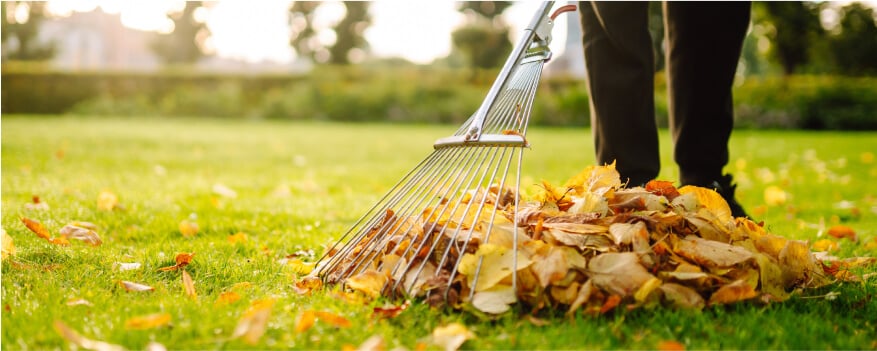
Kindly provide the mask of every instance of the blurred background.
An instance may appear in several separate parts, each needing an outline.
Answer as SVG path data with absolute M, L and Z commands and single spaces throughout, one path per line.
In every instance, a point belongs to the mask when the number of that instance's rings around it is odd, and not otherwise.
M 2 114 L 67 114 L 97 116 L 179 117 L 429 123 L 462 123 L 478 107 L 524 25 L 528 24 L 539 2 L 378 1 L 374 2 L 230 1 L 54 1 L 42 2 L 2 1 Z M 877 130 L 877 2 L 790 2 L 754 2 L 752 21 L 739 65 L 735 93 L 737 128 Z M 530 124 L 556 126 L 588 125 L 588 102 L 578 14 L 560 17 L 554 29 L 553 58 L 547 65 Z M 657 57 L 656 101 L 658 124 L 667 125 L 661 4 L 653 2 L 650 25 Z

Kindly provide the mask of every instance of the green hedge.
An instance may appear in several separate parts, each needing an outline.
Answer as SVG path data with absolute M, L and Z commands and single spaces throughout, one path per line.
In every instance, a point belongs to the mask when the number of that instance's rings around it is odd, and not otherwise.
M 56 72 L 5 65 L 2 72 L 2 113 L 33 114 L 145 115 L 347 121 L 375 121 L 460 124 L 477 108 L 496 76 L 496 71 L 465 71 L 415 67 L 383 68 L 357 67 L 319 67 L 305 75 L 263 74 L 259 75 L 195 73 L 172 71 L 157 73 L 115 72 Z M 860 78 L 796 76 L 784 78 L 748 78 L 734 89 L 737 126 L 742 128 L 877 129 L 877 78 Z M 588 124 L 589 108 L 587 89 L 583 80 L 564 77 L 543 78 L 530 124 L 559 126 Z M 663 76 L 656 78 L 656 115 L 659 126 L 667 126 L 667 104 Z

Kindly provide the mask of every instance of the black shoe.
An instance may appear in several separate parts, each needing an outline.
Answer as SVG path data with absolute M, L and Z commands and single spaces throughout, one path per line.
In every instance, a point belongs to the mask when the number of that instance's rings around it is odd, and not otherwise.
M 737 201 L 735 197 L 736 184 L 732 184 L 733 178 L 730 174 L 726 174 L 719 179 L 714 181 L 706 186 L 707 187 L 713 189 L 723 197 L 729 206 L 732 216 L 737 217 L 743 217 L 750 218 L 743 208 Z

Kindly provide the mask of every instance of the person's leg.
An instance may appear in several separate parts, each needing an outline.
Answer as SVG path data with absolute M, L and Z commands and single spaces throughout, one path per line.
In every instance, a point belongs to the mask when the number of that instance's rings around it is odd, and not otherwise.
M 668 40 L 667 63 L 670 126 L 675 146 L 674 158 L 680 169 L 680 180 L 682 184 L 705 184 L 721 178 L 723 167 L 728 163 L 728 143 L 733 125 L 732 86 L 742 46 L 750 20 L 750 2 L 665 2 L 666 36 Z
M 628 181 L 632 185 L 640 185 L 656 177 L 660 168 L 656 122 L 654 115 L 654 55 L 648 30 L 648 2 L 581 2 L 579 6 L 583 33 L 583 43 L 590 96 L 591 122 L 598 164 L 608 164 L 614 161 L 623 181 Z
M 735 216 L 745 216 L 745 212 L 735 199 L 731 176 L 721 174 L 729 158 L 728 143 L 733 126 L 733 114 L 732 87 L 743 42 L 749 24 L 751 3 L 744 2 L 665 2 L 664 7 L 667 48 L 667 63 L 670 127 L 674 143 L 674 158 L 679 167 L 681 184 L 714 188 L 727 200 Z

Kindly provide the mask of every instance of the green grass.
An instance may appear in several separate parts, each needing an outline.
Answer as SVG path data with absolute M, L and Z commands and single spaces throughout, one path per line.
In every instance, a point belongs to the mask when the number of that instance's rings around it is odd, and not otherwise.
M 59 320 L 88 337 L 142 350 L 153 339 L 173 349 L 338 349 L 345 345 L 358 345 L 373 335 L 383 335 L 388 349 L 398 346 L 410 349 L 427 340 L 434 327 L 454 321 L 466 324 L 478 337 L 463 345 L 468 349 L 655 349 L 662 340 L 678 341 L 693 349 L 877 349 L 877 280 L 840 284 L 804 294 L 812 296 L 838 291 L 837 299 L 794 299 L 766 306 L 747 303 L 692 312 L 657 309 L 568 318 L 558 311 L 539 314 L 550 324 L 538 327 L 527 320 L 523 308 L 491 322 L 461 311 L 437 311 L 417 302 L 396 319 L 371 320 L 371 305 L 350 304 L 325 293 L 302 297 L 293 292 L 294 272 L 276 261 L 291 253 L 320 247 L 336 238 L 406 172 L 430 152 L 433 140 L 451 133 L 456 126 L 355 125 L 228 120 L 160 119 L 108 119 L 2 116 L 2 226 L 13 239 L 18 253 L 2 265 L 2 349 L 67 349 L 69 344 L 53 330 L 52 321 Z M 809 241 L 819 240 L 820 228 L 842 223 L 855 229 L 860 243 L 842 241 L 838 256 L 876 256 L 863 245 L 877 236 L 877 162 L 866 157 L 877 150 L 877 133 L 834 133 L 739 131 L 733 135 L 730 168 L 740 180 L 738 199 L 776 234 Z M 524 155 L 524 186 L 545 179 L 558 184 L 594 162 L 590 131 L 583 129 L 532 129 L 527 137 L 534 147 Z M 54 234 L 69 221 L 88 221 L 97 224 L 104 244 L 95 248 L 76 242 L 68 247 L 54 246 L 30 233 L 20 222 L 20 216 L 42 221 Z M 276 298 L 267 333 L 255 347 L 230 338 L 238 321 L 254 299 Z M 336 312 L 351 320 L 353 327 L 338 329 L 319 323 L 301 335 L 292 331 L 300 312 L 309 309 Z M 188 267 L 199 295 L 196 301 L 185 297 L 178 272 L 157 272 L 156 268 L 171 265 L 177 252 L 196 252 L 194 262 Z M 124 324 L 129 318 L 159 312 L 171 313 L 173 326 L 147 330 L 126 330 Z M 231 305 L 214 306 L 218 295 L 240 281 L 254 284 Z M 664 167 L 661 178 L 676 180 L 668 134 L 663 132 L 661 149 Z M 764 206 L 763 189 L 773 184 L 790 194 L 786 205 Z M 100 212 L 95 201 L 103 189 L 115 193 L 124 209 Z M 182 237 L 177 225 L 186 218 L 195 218 L 202 229 L 194 238 Z M 128 293 L 118 286 L 120 280 L 137 281 L 157 288 L 151 293 Z M 212 191 L 217 183 L 236 190 L 237 198 L 221 197 Z M 46 211 L 25 209 L 34 194 L 51 207 Z M 140 270 L 121 271 L 113 265 L 120 262 L 141 262 Z M 248 242 L 234 245 L 226 237 L 237 232 L 247 232 Z M 92 306 L 67 306 L 67 300 L 84 297 Z M 875 272 L 872 266 L 856 273 Z M 277 188 L 289 190 L 277 197 Z

